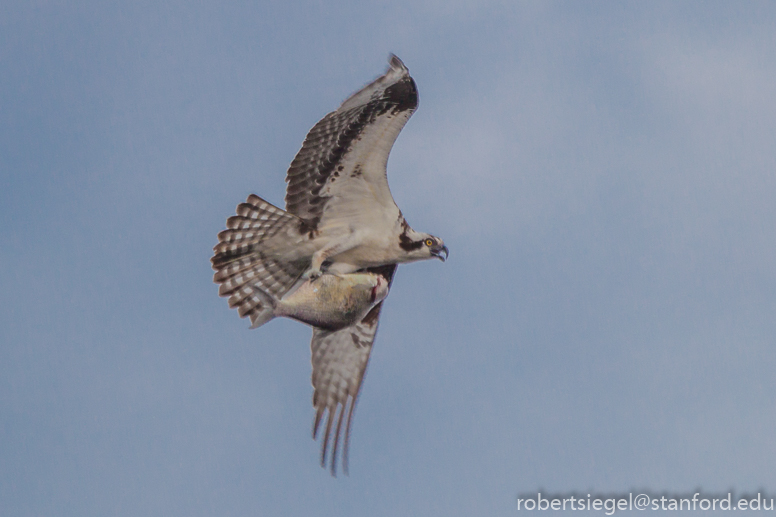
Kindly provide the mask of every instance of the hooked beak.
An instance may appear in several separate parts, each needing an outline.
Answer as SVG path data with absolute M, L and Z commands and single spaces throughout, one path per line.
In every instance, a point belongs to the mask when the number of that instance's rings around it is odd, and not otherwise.
M 442 246 L 431 250 L 431 254 L 436 257 L 440 259 L 443 262 L 445 262 L 449 255 L 449 251 L 447 247 L 444 245 Z M 444 256 L 442 256 L 443 251 L 444 252 Z

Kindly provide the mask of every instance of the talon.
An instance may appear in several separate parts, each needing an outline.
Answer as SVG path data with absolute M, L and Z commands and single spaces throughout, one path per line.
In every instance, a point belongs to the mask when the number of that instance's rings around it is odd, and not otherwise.
M 321 270 L 319 269 L 311 269 L 304 273 L 303 277 L 306 281 L 307 280 L 313 281 L 319 278 L 322 274 Z

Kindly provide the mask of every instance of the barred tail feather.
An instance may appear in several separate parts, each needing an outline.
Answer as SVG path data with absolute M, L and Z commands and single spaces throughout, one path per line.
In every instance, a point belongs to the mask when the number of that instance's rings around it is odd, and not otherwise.
M 282 261 L 263 250 L 262 244 L 280 232 L 297 232 L 303 223 L 299 218 L 276 207 L 255 195 L 250 195 L 246 202 L 237 206 L 237 214 L 227 219 L 227 229 L 218 234 L 219 243 L 214 247 L 214 255 L 211 260 L 214 272 L 214 282 L 220 284 L 219 295 L 229 298 L 229 306 L 237 309 L 240 317 L 249 317 L 253 328 L 260 326 L 273 318 L 275 301 L 283 296 L 294 284 L 305 269 L 304 265 Z
M 257 244 L 274 236 L 282 230 L 293 224 L 301 225 L 301 220 L 295 216 L 267 202 L 252 193 L 245 202 L 238 205 L 236 211 L 237 215 L 227 218 L 227 229 L 218 234 L 219 243 L 214 247 L 215 256 L 211 259 L 214 268 L 243 256 L 252 251 Z

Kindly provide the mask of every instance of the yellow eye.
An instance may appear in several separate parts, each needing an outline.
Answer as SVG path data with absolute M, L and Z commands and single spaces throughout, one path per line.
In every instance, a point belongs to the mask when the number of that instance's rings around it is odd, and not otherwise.
M 429 247 L 431 247 L 434 243 L 435 242 L 431 239 L 426 239 L 424 242 L 425 245 Z

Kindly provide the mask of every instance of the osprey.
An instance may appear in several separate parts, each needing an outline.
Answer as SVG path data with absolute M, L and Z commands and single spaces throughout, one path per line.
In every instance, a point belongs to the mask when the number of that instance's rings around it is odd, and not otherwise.
M 252 195 L 237 207 L 236 214 L 227 220 L 227 229 L 219 233 L 211 261 L 221 296 L 229 297 L 229 306 L 237 309 L 240 316 L 250 318 L 253 328 L 270 319 L 274 309 L 267 299 L 280 300 L 307 281 L 314 280 L 324 273 L 342 275 L 354 272 L 366 272 L 382 276 L 389 287 L 398 264 L 433 258 L 446 259 L 449 251 L 440 238 L 412 230 L 392 198 L 387 182 L 386 167 L 390 151 L 398 135 L 418 105 L 417 88 L 406 67 L 398 57 L 391 55 L 386 73 L 346 99 L 337 110 L 328 114 L 310 130 L 287 172 L 286 211 Z M 336 459 L 346 413 L 342 459 L 347 474 L 348 446 L 354 409 L 378 326 L 382 300 L 359 321 L 342 328 L 312 328 L 312 377 L 314 414 L 313 435 L 316 439 L 324 414 L 326 419 L 321 451 L 321 466 L 326 466 L 328 446 L 333 442 L 329 458 L 332 475 L 336 473 Z

